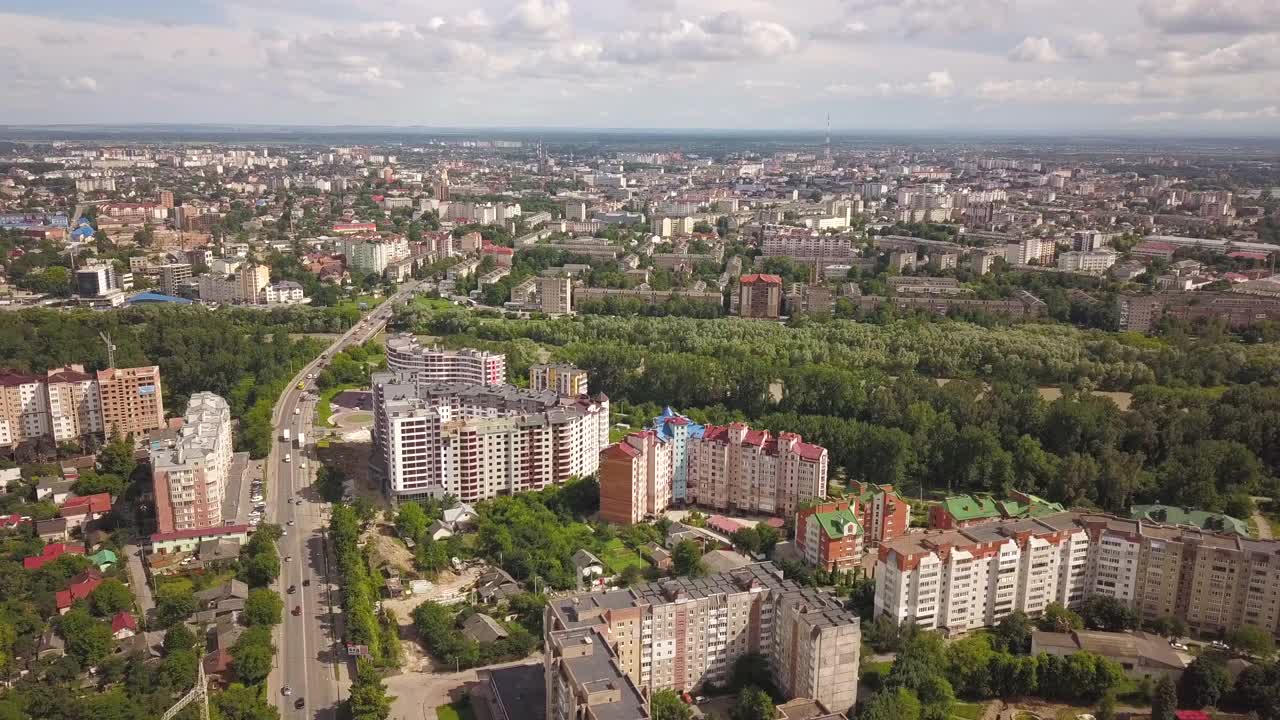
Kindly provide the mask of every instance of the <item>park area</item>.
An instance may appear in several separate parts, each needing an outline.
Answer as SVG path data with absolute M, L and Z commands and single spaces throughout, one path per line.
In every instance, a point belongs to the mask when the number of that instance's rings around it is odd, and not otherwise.
M 625 545 L 621 539 L 613 538 L 605 544 L 600 556 L 601 561 L 603 561 L 610 572 L 614 574 L 621 574 L 628 567 L 634 566 L 642 570 L 646 568 L 648 564 L 639 554 Z

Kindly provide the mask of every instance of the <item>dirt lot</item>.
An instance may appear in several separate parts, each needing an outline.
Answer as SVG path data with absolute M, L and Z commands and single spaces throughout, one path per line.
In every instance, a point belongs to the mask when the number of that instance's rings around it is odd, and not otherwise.
M 383 602 L 383 607 L 395 613 L 400 626 L 400 635 L 405 658 L 402 668 L 403 672 L 433 672 L 444 668 L 435 668 L 433 662 L 424 652 L 412 624 L 411 613 L 422 602 L 452 595 L 473 585 L 483 568 L 466 568 L 461 575 L 448 571 L 441 573 L 428 593 L 421 595 L 412 595 Z

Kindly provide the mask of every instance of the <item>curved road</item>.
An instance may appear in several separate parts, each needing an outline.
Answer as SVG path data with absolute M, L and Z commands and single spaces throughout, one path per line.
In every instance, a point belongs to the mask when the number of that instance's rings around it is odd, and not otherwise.
M 393 307 L 409 297 L 417 283 L 410 282 L 337 340 L 293 378 L 277 404 L 273 418 L 274 441 L 266 465 L 269 500 L 266 521 L 280 524 L 287 534 L 277 543 L 282 562 L 277 589 L 284 601 L 285 613 L 277 640 L 277 662 L 268 680 L 268 690 L 285 720 L 308 718 L 335 720 L 350 683 L 347 659 L 341 645 L 341 599 L 336 567 L 331 572 L 324 535 L 329 508 L 312 486 L 316 470 L 312 421 L 315 385 L 305 376 L 319 373 L 327 359 L 348 346 L 363 343 L 382 331 Z M 296 439 L 304 432 L 307 445 L 299 449 Z M 290 430 L 290 441 L 281 440 L 284 429 Z M 298 699 L 306 700 L 303 709 L 294 708 Z M 284 697 L 281 688 L 288 688 L 291 694 Z

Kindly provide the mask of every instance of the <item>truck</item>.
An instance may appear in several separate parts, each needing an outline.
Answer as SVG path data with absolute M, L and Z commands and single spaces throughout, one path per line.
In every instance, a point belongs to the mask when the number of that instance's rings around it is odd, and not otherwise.
M 281 439 L 286 442 L 290 440 L 290 429 L 285 428 L 282 433 Z
M 298 448 L 303 448 L 305 444 L 305 435 L 303 432 L 299 432 L 297 436 L 296 442 Z

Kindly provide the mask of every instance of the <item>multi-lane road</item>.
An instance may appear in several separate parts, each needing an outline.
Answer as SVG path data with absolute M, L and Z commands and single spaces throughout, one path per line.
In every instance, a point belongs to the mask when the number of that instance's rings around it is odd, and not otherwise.
M 348 346 L 365 342 L 382 331 L 393 307 L 408 298 L 416 284 L 410 282 L 336 341 L 294 377 L 276 406 L 273 421 L 274 442 L 266 465 L 269 504 L 266 521 L 279 524 L 286 533 L 278 543 L 282 566 L 277 588 L 286 606 L 278 641 L 276 664 L 268 681 L 269 692 L 281 709 L 281 718 L 335 718 L 349 686 L 348 660 L 341 644 L 341 597 L 336 568 L 331 569 L 324 536 L 328 518 L 327 506 L 313 485 L 317 469 L 314 450 L 313 421 L 316 398 L 314 382 L 306 376 L 319 374 L 330 357 Z M 289 441 L 282 440 L 285 429 L 289 429 Z M 294 707 L 300 698 L 304 703 L 302 708 Z M 299 448 L 298 437 L 306 438 Z

